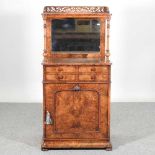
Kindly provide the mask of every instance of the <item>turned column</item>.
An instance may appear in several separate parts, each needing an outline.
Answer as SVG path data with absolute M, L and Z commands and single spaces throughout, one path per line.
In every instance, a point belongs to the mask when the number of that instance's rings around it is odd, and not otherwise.
M 43 51 L 44 61 L 48 61 L 48 60 L 51 56 L 51 43 L 50 45 L 51 41 L 51 28 L 50 23 L 51 25 L 50 20 L 47 20 L 46 15 L 43 15 L 43 19 L 44 23 L 43 27 L 44 29 L 44 50 Z
M 106 26 L 106 32 L 105 30 L 106 34 L 105 32 L 106 38 L 105 36 L 106 41 L 105 52 L 105 61 L 106 63 L 110 63 L 110 58 L 109 60 L 110 55 L 109 44 L 110 30 L 110 18 L 107 18 L 105 22 Z

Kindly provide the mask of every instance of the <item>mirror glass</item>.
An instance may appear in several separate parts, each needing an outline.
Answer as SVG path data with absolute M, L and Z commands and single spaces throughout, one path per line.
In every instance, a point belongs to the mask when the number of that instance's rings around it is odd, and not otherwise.
M 52 39 L 51 37 L 52 51 L 55 52 L 76 52 L 80 53 L 82 52 L 86 53 L 93 52 L 99 52 L 100 50 L 100 23 L 99 19 L 94 19 L 72 18 L 66 18 L 64 19 L 53 19 L 51 25 L 52 25 L 51 30 L 52 28 L 52 35 L 51 33 Z

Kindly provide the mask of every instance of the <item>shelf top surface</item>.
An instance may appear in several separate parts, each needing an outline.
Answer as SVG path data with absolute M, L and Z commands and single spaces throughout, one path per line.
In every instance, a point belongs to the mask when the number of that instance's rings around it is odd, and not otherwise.
M 41 64 L 46 65 L 111 65 L 111 63 L 106 63 L 102 60 L 97 58 L 96 59 L 92 58 L 58 58 L 54 59 L 50 59 L 46 61 L 42 61 L 44 62 Z

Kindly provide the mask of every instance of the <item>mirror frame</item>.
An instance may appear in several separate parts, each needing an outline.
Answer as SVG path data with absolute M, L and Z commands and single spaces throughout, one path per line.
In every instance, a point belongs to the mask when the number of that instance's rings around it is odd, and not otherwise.
M 70 6 L 72 7 L 66 6 L 61 7 L 59 6 L 46 6 L 42 15 L 43 16 L 44 24 L 44 51 L 43 55 L 45 59 L 48 58 L 103 58 L 103 60 L 105 56 L 106 46 L 107 37 L 106 35 L 107 21 L 110 20 L 111 15 L 109 12 L 109 11 L 108 7 L 88 7 Z M 100 20 L 100 51 L 98 52 L 94 52 L 90 53 L 85 52 L 81 53 L 75 52 L 77 53 L 71 52 L 52 52 L 51 47 L 52 29 L 50 28 L 52 27 L 51 22 L 52 24 L 51 20 L 56 19 L 61 19 L 63 18 L 86 18 L 90 19 L 95 18 Z

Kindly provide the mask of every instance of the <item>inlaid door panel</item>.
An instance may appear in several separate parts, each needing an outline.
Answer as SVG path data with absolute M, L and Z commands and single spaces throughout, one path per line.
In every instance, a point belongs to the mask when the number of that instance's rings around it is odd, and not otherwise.
M 107 98 L 108 86 L 105 84 L 50 84 L 46 84 L 45 86 L 46 104 L 45 108 L 46 107 L 45 111 L 49 111 L 51 116 L 53 120 L 53 124 L 47 125 L 45 127 L 46 133 L 45 131 L 46 138 L 88 138 L 95 138 L 102 139 L 107 138 L 108 134 L 108 124 L 107 115 L 108 117 L 107 108 L 107 102 L 108 96 Z

